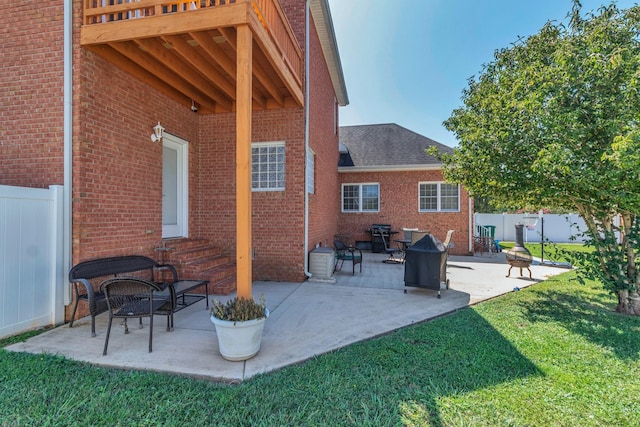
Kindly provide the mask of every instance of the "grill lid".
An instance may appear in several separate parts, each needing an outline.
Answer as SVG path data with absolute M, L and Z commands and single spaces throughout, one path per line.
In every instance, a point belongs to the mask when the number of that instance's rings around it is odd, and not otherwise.
M 407 247 L 407 252 L 417 252 L 438 253 L 442 253 L 446 251 L 446 249 L 444 245 L 438 238 L 431 234 L 428 234 L 408 248 Z
M 377 228 L 385 230 L 389 230 L 391 229 L 391 225 L 389 224 L 372 224 L 372 228 Z

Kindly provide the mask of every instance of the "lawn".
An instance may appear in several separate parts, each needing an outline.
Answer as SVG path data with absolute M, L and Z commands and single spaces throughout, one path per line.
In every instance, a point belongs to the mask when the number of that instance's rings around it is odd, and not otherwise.
M 569 262 L 572 260 L 567 255 L 568 253 L 577 252 L 593 251 L 593 247 L 587 247 L 580 243 L 544 243 L 544 257 L 542 251 L 543 248 L 541 243 L 525 243 L 524 245 L 531 253 L 535 257 L 542 258 L 546 261 L 563 262 Z M 500 245 L 504 252 L 511 248 L 515 245 L 515 242 L 506 242 L 500 241 Z
M 103 369 L 49 355 L 16 354 L 0 349 L 0 425 L 90 425 L 295 426 L 616 426 L 640 425 L 640 381 L 636 378 L 640 368 L 640 319 L 614 314 L 615 299 L 591 281 L 585 286 L 578 284 L 572 271 L 540 283 L 428 322 L 408 327 L 377 339 L 362 342 L 297 365 L 257 377 L 236 386 L 155 373 Z

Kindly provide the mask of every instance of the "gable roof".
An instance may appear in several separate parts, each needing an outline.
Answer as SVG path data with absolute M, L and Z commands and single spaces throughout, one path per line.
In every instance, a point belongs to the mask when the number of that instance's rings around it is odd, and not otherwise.
M 393 123 L 385 124 L 349 126 L 344 126 L 339 129 L 340 152 L 339 171 L 374 170 L 400 170 L 437 169 L 441 168 L 441 162 L 432 156 L 426 155 L 425 150 L 435 145 L 441 152 L 448 153 L 454 152 L 452 148 Z

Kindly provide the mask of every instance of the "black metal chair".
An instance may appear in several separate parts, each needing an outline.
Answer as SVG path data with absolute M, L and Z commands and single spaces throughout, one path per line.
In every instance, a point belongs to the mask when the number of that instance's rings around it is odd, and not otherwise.
M 107 354 L 108 345 L 113 318 L 124 318 L 125 334 L 129 334 L 127 318 L 139 318 L 139 328 L 142 328 L 142 317 L 149 317 L 149 352 L 152 352 L 153 316 L 158 314 L 167 316 L 167 327 L 169 328 L 171 313 L 171 302 L 164 298 L 154 298 L 154 292 L 163 292 L 163 287 L 157 283 L 137 278 L 119 277 L 102 282 L 101 289 L 105 296 L 108 308 L 109 318 L 103 354 Z
M 386 260 L 382 262 L 389 263 L 403 263 L 404 261 L 403 255 L 404 251 L 399 247 L 392 247 L 385 236 L 385 233 L 381 230 L 376 228 L 372 228 L 372 233 L 380 238 L 383 243 L 385 251 L 389 256 Z M 400 257 L 396 257 L 396 254 L 400 254 Z
M 358 264 L 360 265 L 360 272 L 362 272 L 362 262 L 363 258 L 361 250 L 357 248 L 345 245 L 341 240 L 335 239 L 334 242 L 334 247 L 336 251 L 336 263 L 334 271 L 340 271 L 343 265 L 344 261 L 352 261 L 352 275 L 355 275 L 355 265 Z
M 69 327 L 73 327 L 79 301 L 83 301 L 87 303 L 91 320 L 91 336 L 95 337 L 95 317 L 108 309 L 105 297 L 101 289 L 94 290 L 91 282 L 99 283 L 110 278 L 127 273 L 131 276 L 148 277 L 152 282 L 155 269 L 168 269 L 175 272 L 175 267 L 161 265 L 149 257 L 136 255 L 125 255 L 84 261 L 74 266 L 69 273 L 69 281 L 73 284 L 74 304 Z

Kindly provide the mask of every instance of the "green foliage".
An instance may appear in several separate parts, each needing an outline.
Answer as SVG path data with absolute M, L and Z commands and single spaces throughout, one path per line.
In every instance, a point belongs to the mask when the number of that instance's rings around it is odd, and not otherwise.
M 635 216 L 633 224 L 626 228 L 626 234 L 624 238 L 627 243 L 619 244 L 617 236 L 611 231 L 605 231 L 595 238 L 588 231 L 585 246 L 593 248 L 592 252 L 577 252 L 568 254 L 572 263 L 582 267 L 583 277 L 601 282 L 608 291 L 615 293 L 622 291 L 633 292 L 637 291 L 637 273 L 632 273 L 620 267 L 627 266 L 631 262 L 635 263 L 637 252 L 640 247 L 639 219 Z
M 599 277 L 609 289 L 623 297 L 625 292 L 636 293 L 640 282 L 635 266 L 635 256 L 638 249 L 634 229 L 640 204 L 640 6 L 620 10 L 613 3 L 583 17 L 578 0 L 575 0 L 568 25 L 548 22 L 536 35 L 515 42 L 512 46 L 496 51 L 494 60 L 484 66 L 478 79 L 472 78 L 463 93 L 464 106 L 454 111 L 444 125 L 456 134 L 459 144 L 452 154 L 440 156 L 445 165 L 444 173 L 447 180 L 463 184 L 475 196 L 489 197 L 496 206 L 513 209 L 529 206 L 545 206 L 555 209 L 577 211 L 587 223 L 589 242 L 595 249 L 596 256 L 583 260 L 591 266 L 583 270 L 593 277 Z M 620 231 L 625 237 L 622 245 L 614 244 L 613 235 Z M 620 227 L 613 220 L 620 215 L 624 224 Z M 627 306 L 619 306 L 620 311 L 629 311 Z M 633 298 L 620 304 L 633 304 Z
M 252 298 L 241 298 L 235 297 L 224 303 L 218 300 L 212 300 L 211 315 L 221 320 L 234 321 L 244 321 L 257 319 L 266 317 L 265 311 L 266 307 L 266 303 L 264 295 L 261 295 L 258 302 Z
M 577 265 L 576 260 L 581 257 L 580 253 L 593 253 L 593 248 L 580 243 L 556 243 L 548 241 L 544 243 L 544 249 L 540 243 L 532 242 L 525 243 L 525 246 L 534 257 L 541 258 L 547 261 L 562 263 L 569 263 L 572 265 Z M 500 241 L 500 245 L 504 253 L 515 246 L 515 242 Z
M 503 212 L 496 208 L 489 197 L 478 196 L 474 198 L 474 211 L 477 213 L 498 213 Z

